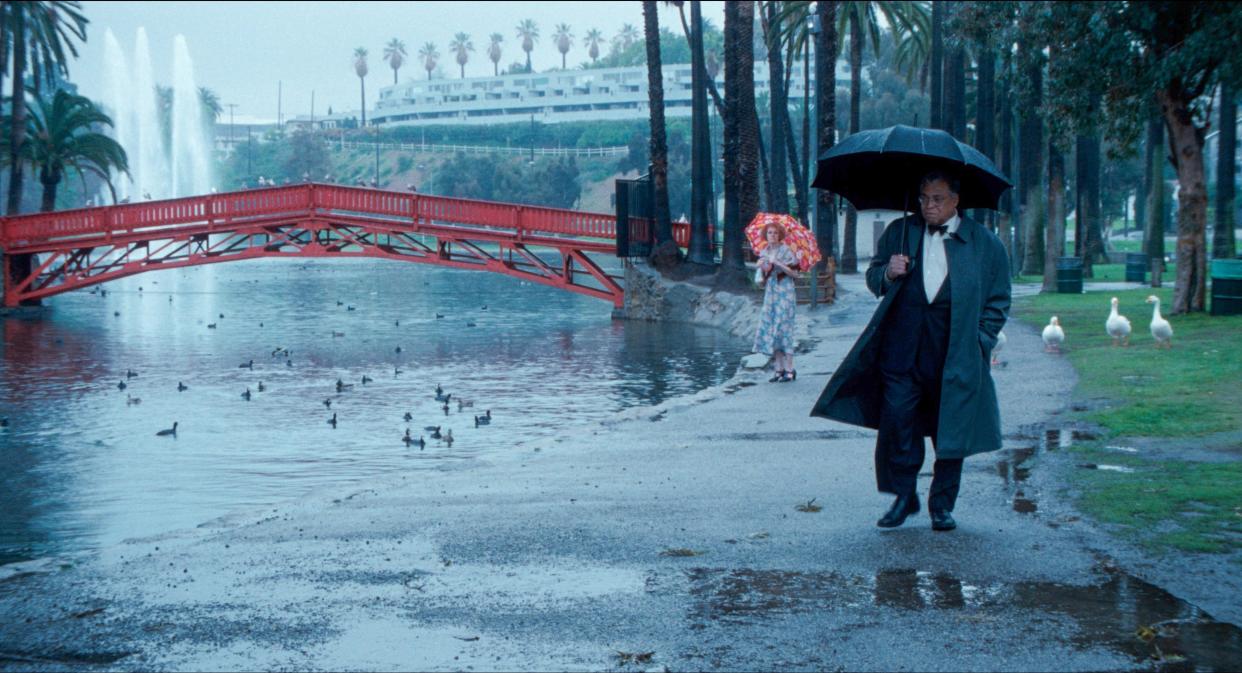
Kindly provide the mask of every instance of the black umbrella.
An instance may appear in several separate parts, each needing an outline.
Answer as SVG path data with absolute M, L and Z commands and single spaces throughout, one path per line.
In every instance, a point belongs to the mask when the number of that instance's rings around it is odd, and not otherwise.
M 812 186 L 844 196 L 857 210 L 880 209 L 909 211 L 916 202 L 920 178 L 932 170 L 944 170 L 956 175 L 961 181 L 959 209 L 983 208 L 997 209 L 1000 195 L 1013 185 L 996 169 L 991 160 L 974 148 L 958 141 L 945 131 L 897 125 L 889 128 L 864 131 L 849 136 L 820 156 Z

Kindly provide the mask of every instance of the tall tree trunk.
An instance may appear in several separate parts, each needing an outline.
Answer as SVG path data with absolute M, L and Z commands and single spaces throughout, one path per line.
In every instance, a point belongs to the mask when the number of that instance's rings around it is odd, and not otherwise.
M 946 95 L 946 108 L 948 112 L 948 118 L 947 129 L 954 137 L 963 142 L 968 142 L 966 135 L 966 94 L 965 90 L 966 58 L 965 46 L 961 45 L 959 40 L 954 40 L 957 44 L 948 51 L 946 83 L 946 92 L 951 88 L 952 96 Z
M 928 67 L 930 74 L 930 128 L 945 129 L 946 125 L 943 119 L 943 100 L 944 24 L 946 9 L 946 0 L 932 0 L 931 29 L 931 52 Z
M 1167 87 L 1156 92 L 1169 132 L 1169 143 L 1178 177 L 1179 188 L 1178 193 L 1176 278 L 1172 310 L 1173 314 L 1203 311 L 1205 307 L 1207 262 L 1206 225 L 1207 192 L 1203 154 L 1203 136 L 1201 130 L 1194 125 L 1191 104 L 1177 79 Z
M 1048 218 L 1045 230 L 1045 245 L 1047 253 L 1043 265 L 1042 292 L 1054 292 L 1057 287 L 1057 260 L 1064 254 L 1066 221 L 1065 194 L 1065 167 L 1064 156 L 1051 138 L 1048 144 Z
M 838 0 L 819 0 L 816 4 L 821 29 L 816 39 L 815 50 L 816 94 L 816 119 L 818 142 L 814 157 L 819 157 L 835 144 L 836 113 L 835 104 L 836 79 L 835 74 L 835 62 L 838 51 L 838 37 L 836 27 L 839 4 Z M 826 259 L 832 255 L 835 248 L 837 217 L 834 195 L 825 190 L 816 190 L 815 232 L 820 250 L 825 260 L 816 266 L 814 273 L 822 273 L 826 266 Z
M 1152 158 L 1153 148 L 1146 134 L 1144 134 L 1140 158 L 1143 162 L 1143 174 L 1141 183 L 1134 192 L 1135 197 L 1134 204 L 1134 220 L 1135 228 L 1140 230 L 1145 226 L 1146 220 L 1147 197 L 1151 190 L 1152 170 Z
M 691 1 L 690 38 L 692 65 L 692 137 L 691 218 L 692 228 L 688 256 L 691 262 L 705 265 L 714 263 L 708 208 L 711 189 L 712 174 L 707 99 L 707 76 L 703 43 L 701 11 L 701 0 Z
M 1220 91 L 1221 96 L 1217 160 L 1216 216 L 1215 218 L 1212 255 L 1213 259 L 1230 259 L 1236 257 L 1235 211 L 1236 147 L 1237 102 L 1236 89 L 1230 77 L 1226 76 L 1222 81 Z
M 850 90 L 849 132 L 851 135 L 860 131 L 861 75 L 863 55 L 863 29 L 859 14 L 862 10 L 857 8 L 850 12 L 849 22 L 850 34 L 850 52 L 849 56 L 851 69 Z M 838 267 L 838 273 L 853 274 L 857 273 L 857 237 L 858 215 L 853 205 L 847 202 L 840 261 Z
M 753 84 L 753 53 L 751 49 L 753 34 L 753 2 L 727 2 L 725 6 L 724 33 L 725 55 L 725 85 L 724 152 L 725 204 L 724 243 L 721 266 L 718 272 L 718 282 L 727 286 L 744 285 L 746 280 L 742 247 L 744 235 L 743 229 L 757 209 L 758 194 L 757 119 L 755 115 Z
M 1079 148 L 1084 153 L 1084 179 L 1082 185 L 1082 226 L 1081 231 L 1083 238 L 1082 256 L 1084 261 L 1084 278 L 1093 278 L 1093 265 L 1098 262 L 1103 263 L 1107 262 L 1103 237 L 1103 223 L 1100 182 L 1101 160 L 1101 142 L 1097 131 L 1083 138 Z
M 1038 111 L 1042 103 L 1042 68 L 1039 55 L 1029 43 L 1019 43 L 1026 74 L 1030 84 L 1030 95 L 1020 106 L 1022 121 L 1019 133 L 1020 137 L 1022 198 L 1021 225 L 1025 241 L 1022 269 L 1022 274 L 1033 275 L 1042 272 L 1044 259 L 1043 222 L 1044 224 L 1041 172 L 1044 163 L 1042 150 L 1044 145 L 1042 119 Z
M 770 0 L 763 3 L 765 14 L 765 39 L 767 43 L 770 89 L 769 103 L 770 119 L 769 165 L 770 187 L 767 210 L 771 212 L 782 213 L 789 213 L 788 182 L 786 167 L 787 158 L 785 139 L 785 128 L 788 124 L 788 112 L 785 70 L 779 41 L 775 35 L 780 27 L 776 25 L 776 3 Z
M 1000 124 L 999 145 L 1000 169 L 1005 176 L 1014 179 L 1013 168 L 1014 148 L 1013 133 L 1014 117 L 1012 89 L 1012 66 L 1006 68 L 1004 76 L 1001 80 L 999 99 Z M 1014 235 L 1016 207 L 1018 201 L 1015 197 L 1015 189 L 1008 189 L 1002 197 L 1001 206 L 1002 216 L 1000 220 L 999 235 L 1009 257 L 1011 273 L 1016 273 L 1020 265 L 1015 264 Z
M 62 174 L 58 171 L 49 174 L 45 171 L 41 172 L 40 179 L 43 189 L 41 207 L 41 212 L 49 212 L 55 210 L 55 203 L 59 184 L 62 178 Z
M 680 251 L 673 238 L 669 205 L 668 180 L 668 154 L 664 113 L 664 96 L 662 78 L 662 66 L 659 47 L 659 32 L 657 6 L 654 0 L 644 0 L 642 4 L 644 21 L 644 32 L 647 60 L 650 122 L 650 177 L 653 183 L 655 240 L 651 259 L 654 266 L 663 271 L 668 270 L 680 260 Z M 529 51 L 527 54 L 529 72 Z
M 360 77 L 361 117 L 361 127 L 366 127 L 365 94 L 365 78 Z
M 756 108 L 756 114 L 755 125 L 758 130 L 756 140 L 758 163 L 759 171 L 761 178 L 760 182 L 759 197 L 760 201 L 759 210 L 764 210 L 765 203 L 770 203 L 770 196 L 773 188 L 768 164 L 768 160 L 761 125 L 758 119 L 758 112 Z
M 800 158 L 792 126 L 788 117 L 784 125 L 785 139 L 789 164 L 795 189 L 795 201 L 799 220 L 805 223 L 809 222 L 808 216 L 809 208 L 807 196 L 808 180 L 803 171 L 803 164 Z
M 25 25 L 19 18 L 20 12 L 15 12 L 9 17 L 12 43 L 13 69 L 11 99 L 11 131 L 9 146 L 9 167 L 10 173 L 7 214 L 11 216 L 20 212 L 24 172 L 23 163 L 19 160 L 20 148 L 25 144 L 27 111 L 24 87 L 24 75 L 26 67 L 26 44 Z
M 978 55 L 976 115 L 976 145 L 980 152 L 997 162 L 995 135 L 995 53 L 989 48 L 983 47 Z M 992 231 L 996 232 L 996 213 L 992 211 L 981 211 L 982 218 L 977 218 L 986 223 Z
M 1146 219 L 1144 223 L 1144 250 L 1149 256 L 1152 288 L 1159 288 L 1162 284 L 1162 274 L 1165 269 L 1164 260 L 1165 251 L 1164 244 L 1165 195 L 1164 164 L 1168 155 L 1164 140 L 1165 123 L 1159 111 L 1154 111 L 1148 121 L 1147 136 L 1147 145 L 1148 169 L 1151 175 L 1149 190 L 1144 196 L 1146 203 Z
M 398 68 L 393 67 L 394 77 L 394 85 L 398 84 Z
M 1075 238 L 1073 255 L 1077 257 L 1083 257 L 1086 238 L 1084 225 L 1086 218 L 1083 196 L 1085 192 L 1084 187 L 1088 170 L 1085 164 L 1088 153 L 1084 148 L 1085 137 L 1079 134 L 1075 140 L 1075 155 L 1074 202 L 1073 209 L 1075 213 Z M 1084 278 L 1087 277 L 1084 269 Z

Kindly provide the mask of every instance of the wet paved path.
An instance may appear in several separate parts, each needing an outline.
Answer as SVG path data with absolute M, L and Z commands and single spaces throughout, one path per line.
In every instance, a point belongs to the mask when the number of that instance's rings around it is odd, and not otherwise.
M 954 533 L 932 533 L 925 512 L 892 531 L 873 526 L 890 499 L 873 491 L 872 433 L 806 416 L 813 401 L 874 305 L 848 277 L 850 296 L 807 323 L 814 350 L 797 358 L 798 382 L 767 385 L 765 373 L 745 373 L 723 387 L 631 412 L 598 429 L 529 444 L 514 436 L 512 452 L 473 468 L 401 475 L 367 489 L 315 497 L 156 539 L 133 541 L 71 567 L 0 581 L 0 668 L 486 670 L 767 670 L 771 669 L 1058 670 L 1153 669 L 1152 654 L 1169 654 L 1162 669 L 1223 670 L 1242 666 L 1242 637 L 1235 626 L 1209 621 L 1199 609 L 1129 574 L 1083 544 L 1083 524 L 1031 467 L 1048 444 L 1045 423 L 1067 405 L 1075 374 L 1062 359 L 1044 357 L 1036 331 L 1013 324 L 997 380 L 1007 438 L 1005 451 L 968 459 Z M 1137 628 L 1162 622 L 1153 645 L 1134 637 Z M 811 500 L 823 510 L 803 513 L 796 506 Z

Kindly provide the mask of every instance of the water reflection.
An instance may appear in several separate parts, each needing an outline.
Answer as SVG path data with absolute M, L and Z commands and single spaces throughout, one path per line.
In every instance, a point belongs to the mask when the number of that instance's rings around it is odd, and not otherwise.
M 1035 622 L 1043 614 L 1063 614 L 1078 625 L 1068 636 L 1078 647 L 1105 647 L 1130 657 L 1137 663 L 1153 662 L 1163 671 L 1233 671 L 1242 663 L 1242 629 L 1225 622 L 1219 622 L 1192 605 L 1141 579 L 1116 571 L 1102 573 L 1095 584 L 1073 585 L 1050 582 L 1027 582 L 972 584 L 950 574 L 906 569 L 882 569 L 873 576 L 850 576 L 835 572 L 806 572 L 777 570 L 692 568 L 686 571 L 693 603 L 688 618 L 692 623 L 714 620 L 753 623 L 756 619 L 791 614 L 829 614 L 844 607 L 874 606 L 906 611 L 969 611 L 973 615 L 996 616 L 1028 613 Z
M 731 376 L 747 344 L 715 329 L 610 320 L 608 303 L 491 274 L 370 260 L 316 261 L 263 260 L 156 272 L 111 283 L 106 295 L 81 292 L 54 297 L 45 318 L 2 320 L 0 415 L 12 422 L 0 435 L 6 468 L 0 476 L 0 563 L 87 548 L 202 522 L 230 511 L 252 508 L 328 487 L 411 469 L 433 469 L 507 449 L 520 442 L 558 437 L 631 405 L 649 404 L 721 383 Z M 457 439 L 451 449 L 429 439 L 423 452 L 400 441 L 408 426 L 416 437 L 425 425 L 444 425 Z M 433 395 L 436 384 L 476 406 L 445 414 Z M 472 414 L 494 413 L 492 425 L 475 428 Z M 117 386 L 130 368 L 138 373 L 122 392 Z M 179 421 L 177 438 L 154 436 Z M 339 378 L 355 387 L 338 393 L 333 383 Z M 326 421 L 334 411 L 339 418 L 335 431 Z M 253 359 L 253 370 L 237 366 Z

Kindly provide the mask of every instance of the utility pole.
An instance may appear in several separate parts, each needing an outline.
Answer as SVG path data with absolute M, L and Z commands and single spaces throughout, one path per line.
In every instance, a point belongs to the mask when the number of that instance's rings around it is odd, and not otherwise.
M 249 184 L 249 180 L 253 177 L 252 170 L 252 130 L 250 125 L 247 125 L 247 139 L 248 143 L 247 156 L 247 187 Z
M 312 130 L 314 129 L 315 107 L 315 92 L 314 90 L 311 91 L 310 124 Z
M 806 170 L 804 174 L 807 184 L 806 192 L 810 209 L 809 214 L 813 231 L 817 230 L 818 214 L 818 202 L 812 186 L 814 169 L 816 165 L 816 152 L 811 149 L 818 147 L 820 130 L 817 124 L 813 124 L 814 130 L 813 144 L 804 148 L 804 157 L 806 161 Z M 817 14 L 812 13 L 807 15 L 807 29 L 811 36 L 806 41 L 804 57 L 804 82 L 809 83 L 809 75 L 813 62 L 811 58 L 811 48 L 822 28 Z M 810 295 L 810 310 L 814 311 L 817 307 L 819 290 L 817 264 L 810 269 L 809 289 Z M 803 105 L 804 115 L 807 115 L 807 103 L 809 96 L 809 86 L 804 84 L 804 100 Z M 821 251 L 821 255 L 830 255 L 832 251 Z M 822 103 L 817 96 L 817 117 L 818 115 L 818 105 Z
M 282 96 L 283 82 L 278 80 L 278 114 L 277 121 L 278 131 L 283 131 L 282 106 Z
M 234 149 L 234 112 L 238 104 L 229 103 L 225 105 L 230 109 L 229 144 L 229 148 L 230 156 Z

